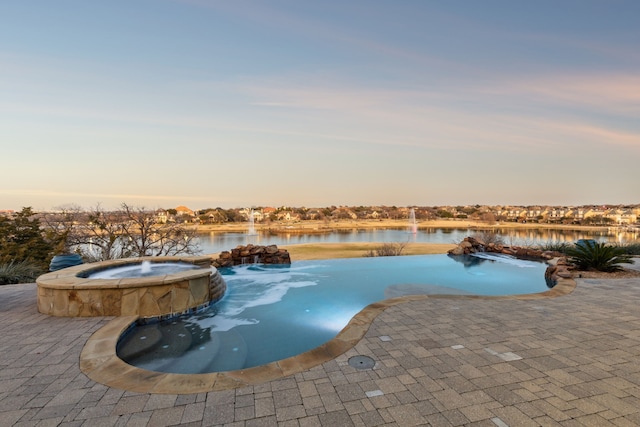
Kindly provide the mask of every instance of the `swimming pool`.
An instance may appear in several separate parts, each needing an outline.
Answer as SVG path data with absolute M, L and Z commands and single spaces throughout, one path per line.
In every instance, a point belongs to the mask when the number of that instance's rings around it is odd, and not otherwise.
M 258 366 L 308 351 L 332 339 L 349 321 L 352 317 L 370 303 L 397 296 L 423 293 L 493 295 L 529 294 L 548 290 L 544 278 L 545 264 L 500 256 L 466 257 L 455 258 L 444 255 L 413 256 L 300 261 L 287 266 L 247 265 L 220 270 L 229 288 L 225 297 L 202 313 L 134 327 L 118 343 L 118 356 L 132 365 L 153 371 L 177 373 L 221 372 Z

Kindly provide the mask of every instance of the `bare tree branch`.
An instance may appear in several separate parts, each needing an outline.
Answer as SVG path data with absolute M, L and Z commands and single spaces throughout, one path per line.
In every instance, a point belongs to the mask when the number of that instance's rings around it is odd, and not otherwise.
M 130 257 L 175 255 L 180 254 L 194 254 L 199 251 L 195 231 L 189 230 L 179 223 L 158 223 L 154 212 L 146 210 L 142 207 L 132 207 L 123 202 L 119 211 L 107 212 L 98 205 L 87 212 L 75 207 L 60 208 L 57 212 L 46 215 L 43 222 L 51 234 L 61 242 L 60 248 L 81 253 L 86 260 L 93 261 Z

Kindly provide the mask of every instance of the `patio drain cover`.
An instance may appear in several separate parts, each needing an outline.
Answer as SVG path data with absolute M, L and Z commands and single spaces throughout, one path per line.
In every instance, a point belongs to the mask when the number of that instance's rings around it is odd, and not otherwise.
M 360 356 L 354 356 L 348 359 L 348 364 L 352 367 L 363 370 L 366 369 L 372 369 L 375 365 L 375 361 L 371 357 L 358 355 Z

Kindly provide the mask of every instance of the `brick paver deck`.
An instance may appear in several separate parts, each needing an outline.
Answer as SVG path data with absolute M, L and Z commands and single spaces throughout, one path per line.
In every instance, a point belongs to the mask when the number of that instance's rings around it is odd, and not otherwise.
M 524 301 L 513 299 L 429 299 L 392 306 L 375 319 L 365 337 L 350 351 L 327 363 L 283 379 L 232 390 L 194 394 L 143 394 L 106 387 L 87 378 L 79 369 L 79 355 L 89 336 L 111 319 L 107 318 L 53 318 L 36 312 L 36 284 L 0 286 L 0 426 L 139 426 L 200 425 L 259 426 L 375 426 L 379 425 L 492 426 L 640 426 L 640 279 L 597 280 L 580 278 L 573 294 L 556 298 Z M 346 363 L 354 355 L 367 355 L 376 361 L 375 369 L 357 370 Z

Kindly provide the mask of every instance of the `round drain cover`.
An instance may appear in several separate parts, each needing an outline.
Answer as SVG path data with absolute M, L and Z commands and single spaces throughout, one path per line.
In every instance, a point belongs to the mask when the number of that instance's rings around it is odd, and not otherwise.
M 357 369 L 372 369 L 375 365 L 375 361 L 371 357 L 358 355 L 360 356 L 354 356 L 348 359 L 348 364 Z

